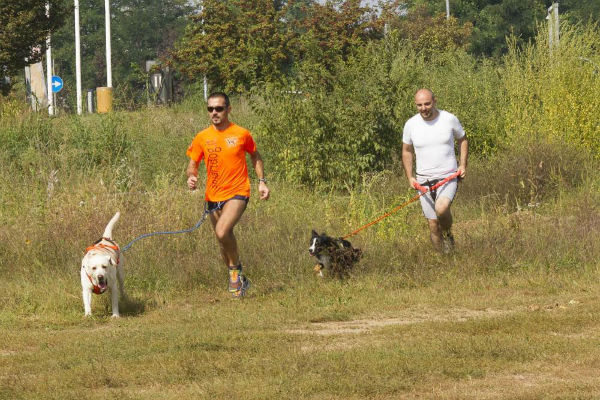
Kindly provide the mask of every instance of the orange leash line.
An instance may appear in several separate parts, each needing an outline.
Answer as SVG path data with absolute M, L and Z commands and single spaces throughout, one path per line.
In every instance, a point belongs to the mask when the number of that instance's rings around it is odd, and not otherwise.
M 342 239 L 346 239 L 357 234 L 357 233 L 370 226 L 378 222 L 394 213 L 398 211 L 409 204 L 417 200 L 427 192 L 423 192 L 416 195 L 412 198 L 404 203 L 396 207 L 389 212 L 377 218 L 377 219 L 366 224 L 352 232 L 342 237 Z
M 439 182 L 429 189 L 425 191 L 421 192 L 402 204 L 396 207 L 392 210 L 387 213 L 368 223 L 364 225 L 352 232 L 342 237 L 342 239 L 346 239 L 355 235 L 359 232 L 368 227 L 380 221 L 419 199 L 422 196 L 428 192 L 436 189 L 443 185 L 449 181 L 458 177 L 460 173 L 458 171 Z

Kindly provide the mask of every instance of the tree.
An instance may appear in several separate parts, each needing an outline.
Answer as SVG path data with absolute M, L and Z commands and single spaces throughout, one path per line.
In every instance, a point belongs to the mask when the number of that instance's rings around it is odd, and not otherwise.
M 430 16 L 425 8 L 421 6 L 400 20 L 398 28 L 401 37 L 406 39 L 411 48 L 427 56 L 431 56 L 435 53 L 443 53 L 449 50 L 464 49 L 468 49 L 471 39 L 472 25 L 469 21 L 461 25 L 456 17 L 446 18 L 445 14 L 440 13 L 434 17 Z
M 204 0 L 202 11 L 191 18 L 183 37 L 172 53 L 173 62 L 189 80 L 194 81 L 205 75 L 213 87 L 232 92 L 245 92 L 257 82 L 272 82 L 281 79 L 289 66 L 290 58 L 288 43 L 290 38 L 284 24 L 284 16 L 286 12 L 282 3 L 271 0 L 258 0 L 250 2 L 241 0 Z
M 600 2 L 596 0 L 561 0 L 559 4 L 559 10 L 561 14 L 565 13 L 568 19 L 572 22 L 582 21 L 585 22 L 591 21 L 596 23 L 600 22 Z M 551 4 L 547 4 L 548 7 Z
M 480 11 L 474 22 L 472 50 L 475 54 L 494 55 L 499 55 L 505 53 L 508 48 L 506 40 L 506 36 L 513 35 L 517 38 L 520 43 L 524 43 L 535 37 L 537 26 L 546 16 L 543 5 L 539 0 L 504 0 L 497 4 L 488 4 Z
M 63 25 L 65 17 L 69 14 L 70 8 L 65 0 L 1 0 L 0 6 L 0 84 L 4 95 L 10 87 L 4 84 L 3 76 L 10 76 L 16 73 L 25 66 L 39 61 L 46 49 L 46 39 L 49 33 L 53 32 Z M 46 2 L 50 5 L 49 18 L 46 14 Z
M 338 63 L 346 59 L 358 48 L 374 38 L 382 37 L 382 28 L 376 24 L 376 14 L 369 8 L 361 6 L 359 0 L 344 0 L 329 1 L 324 4 L 309 0 L 291 0 L 286 2 L 269 0 L 258 0 L 251 2 L 240 0 L 204 0 L 202 12 L 192 18 L 183 38 L 173 53 L 173 61 L 191 81 L 205 75 L 213 87 L 235 92 L 243 92 L 260 83 L 282 82 L 290 79 L 326 84 Z
M 450 15 L 456 18 L 460 24 L 471 23 L 473 27 L 471 41 L 469 48 L 472 53 L 477 55 L 496 56 L 503 54 L 507 51 L 506 37 L 513 34 L 521 44 L 535 37 L 537 25 L 545 19 L 544 0 L 450 0 Z M 410 18 L 411 14 L 415 12 L 422 13 L 432 16 L 445 12 L 445 2 L 440 0 L 433 2 L 422 0 L 405 0 L 406 18 Z
M 361 6 L 361 0 L 337 0 L 335 1 L 328 1 L 324 4 L 312 3 L 309 8 L 305 10 L 306 17 L 300 20 L 293 21 L 295 31 L 301 33 L 294 50 L 298 61 L 296 66 L 298 79 L 302 81 L 312 81 L 318 85 L 329 85 L 338 64 L 346 60 L 367 43 L 371 40 L 380 39 L 383 35 L 383 27 L 372 8 Z

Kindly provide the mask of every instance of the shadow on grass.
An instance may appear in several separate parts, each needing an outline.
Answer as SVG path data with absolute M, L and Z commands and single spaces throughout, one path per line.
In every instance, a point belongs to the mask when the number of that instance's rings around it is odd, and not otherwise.
M 130 316 L 137 316 L 142 314 L 146 311 L 147 303 L 152 300 L 146 299 L 140 299 L 128 297 L 121 299 L 119 305 L 121 315 Z

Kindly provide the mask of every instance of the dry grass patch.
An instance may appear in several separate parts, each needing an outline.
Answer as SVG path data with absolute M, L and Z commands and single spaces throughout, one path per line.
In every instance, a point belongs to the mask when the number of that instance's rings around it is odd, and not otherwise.
M 375 329 L 385 327 L 391 326 L 415 324 L 429 322 L 460 322 L 475 318 L 491 317 L 505 315 L 515 311 L 491 310 L 493 309 L 480 310 L 458 309 L 450 309 L 448 310 L 424 310 L 420 312 L 414 311 L 410 313 L 405 310 L 401 311 L 399 317 L 387 318 L 360 319 L 348 321 L 316 322 L 303 329 L 289 329 L 286 333 L 299 334 L 305 334 L 329 336 L 333 335 L 356 334 L 367 333 Z

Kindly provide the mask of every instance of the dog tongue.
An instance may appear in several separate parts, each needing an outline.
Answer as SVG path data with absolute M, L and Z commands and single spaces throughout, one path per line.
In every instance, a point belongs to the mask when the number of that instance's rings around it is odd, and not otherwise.
M 107 285 L 107 283 L 106 282 L 102 282 L 98 284 L 98 287 L 103 290 L 106 289 Z

